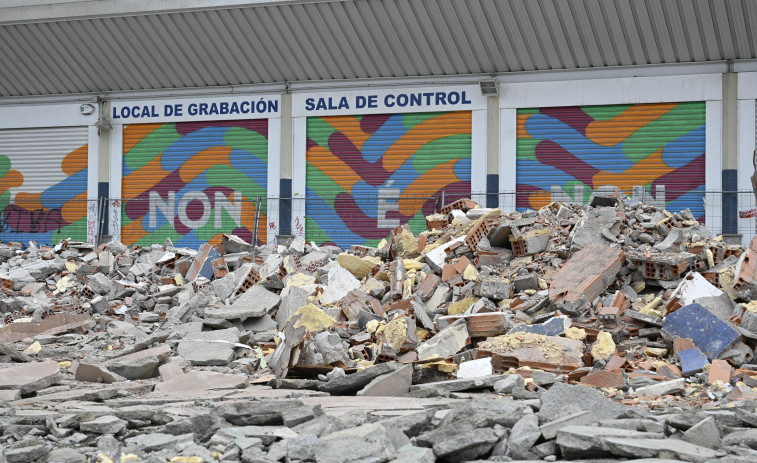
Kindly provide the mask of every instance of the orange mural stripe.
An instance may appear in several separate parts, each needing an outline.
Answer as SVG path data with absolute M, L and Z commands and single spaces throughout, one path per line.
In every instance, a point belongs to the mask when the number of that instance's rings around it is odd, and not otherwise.
M 41 203 L 41 193 L 34 193 L 18 192 L 14 197 L 14 202 L 17 206 L 30 211 L 47 210 Z
M 17 188 L 22 186 L 24 181 L 23 176 L 20 171 L 12 169 L 5 174 L 0 180 L 0 193 L 6 190 L 13 188 Z
M 155 130 L 163 125 L 163 123 L 150 123 L 148 124 L 134 124 L 124 127 L 123 132 L 123 152 L 126 153 L 132 149 L 139 142 Z
M 268 222 L 267 215 L 261 211 L 261 215 L 259 220 L 258 229 L 258 240 L 265 244 L 267 241 L 267 226 Z
M 142 218 L 141 218 L 122 226 L 122 230 L 121 234 L 123 243 L 127 245 L 131 245 L 137 242 L 147 235 L 148 233 L 142 226 Z
M 393 172 L 399 168 L 423 146 L 431 141 L 451 135 L 471 133 L 471 112 L 463 111 L 444 114 L 422 122 L 410 130 L 398 140 L 387 150 L 382 158 L 382 163 L 386 171 Z
M 660 103 L 656 104 L 633 105 L 611 120 L 599 120 L 591 122 L 586 129 L 586 134 L 589 139 L 598 144 L 604 146 L 614 146 L 623 141 L 639 129 L 662 116 L 669 111 L 676 107 L 679 103 Z
M 242 207 L 241 226 L 251 231 L 254 229 L 255 202 L 246 197 L 243 197 Z M 233 198 L 233 194 L 229 197 L 231 201 L 236 201 Z
M 334 155 L 327 149 L 320 146 L 313 146 L 307 152 L 307 161 L 315 167 L 322 171 L 325 175 L 338 184 L 348 192 L 351 192 L 353 185 L 362 180 L 358 174 L 340 159 Z
M 67 175 L 72 175 L 88 167 L 88 145 L 85 145 L 72 151 L 65 156 L 61 164 L 61 170 Z
M 212 166 L 222 164 L 231 166 L 229 158 L 232 148 L 228 146 L 218 146 L 205 149 L 199 152 L 183 164 L 179 172 L 182 181 L 188 183 L 207 170 Z
M 398 201 L 400 214 L 407 216 L 415 215 L 422 207 L 428 198 L 448 184 L 459 181 L 454 171 L 454 166 L 458 160 L 451 160 L 429 170 L 412 182 L 402 193 Z
M 135 171 L 123 178 L 122 189 L 122 197 L 125 199 L 130 199 L 138 196 L 145 191 L 155 185 L 155 181 L 159 181 L 169 174 L 170 172 L 164 170 L 161 165 L 161 156 L 157 156 L 139 170 Z
M 72 223 L 86 216 L 86 207 L 87 193 L 83 192 L 64 204 L 61 209 L 61 213 L 63 220 L 69 223 Z
M 527 131 L 526 126 L 527 120 L 534 114 L 521 114 L 517 116 L 517 138 L 532 138 Z
M 353 142 L 357 149 L 362 149 L 362 145 L 371 137 L 371 134 L 363 132 L 360 126 L 360 121 L 354 116 L 334 116 L 322 118 L 324 121 L 328 123 L 338 131 L 343 133 L 347 138 Z
M 660 149 L 634 165 L 623 173 L 615 173 L 603 171 L 596 173 L 592 180 L 595 189 L 604 186 L 615 186 L 629 194 L 633 192 L 633 186 L 642 185 L 646 185 L 655 180 L 659 177 L 672 171 L 675 169 L 666 165 L 662 158 L 662 154 L 663 148 Z
M 529 194 L 529 202 L 531 209 L 538 210 L 547 205 L 551 203 L 551 193 L 546 191 L 537 191 Z

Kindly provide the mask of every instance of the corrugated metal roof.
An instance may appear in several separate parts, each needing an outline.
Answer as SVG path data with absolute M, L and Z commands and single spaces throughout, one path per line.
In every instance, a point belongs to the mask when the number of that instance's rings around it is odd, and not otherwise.
M 458 75 L 752 59 L 757 58 L 757 2 L 750 0 L 502 0 L 351 0 L 339 1 L 289 2 L 205 10 L 2 24 L 0 32 L 0 97 L 100 92 L 369 78 Z

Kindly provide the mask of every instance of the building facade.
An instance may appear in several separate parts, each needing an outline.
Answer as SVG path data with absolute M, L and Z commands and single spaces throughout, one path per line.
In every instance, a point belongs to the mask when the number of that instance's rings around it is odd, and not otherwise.
M 537 209 L 553 201 L 587 204 L 594 194 L 623 194 L 674 211 L 687 209 L 713 232 L 747 242 L 755 233 L 755 201 L 750 184 L 757 128 L 757 3 L 729 0 L 714 10 L 707 1 L 688 0 L 664 5 L 616 0 L 467 2 L 390 0 L 282 1 L 125 2 L 61 1 L 1 7 L 0 32 L 10 46 L 2 52 L 7 65 L 0 73 L 0 240 L 51 243 L 66 237 L 93 242 L 105 234 L 128 245 L 161 243 L 168 237 L 178 246 L 196 247 L 230 232 L 260 244 L 289 233 L 319 243 L 374 246 L 397 225 L 408 224 L 415 233 L 425 229 L 425 216 L 464 196 L 506 210 Z

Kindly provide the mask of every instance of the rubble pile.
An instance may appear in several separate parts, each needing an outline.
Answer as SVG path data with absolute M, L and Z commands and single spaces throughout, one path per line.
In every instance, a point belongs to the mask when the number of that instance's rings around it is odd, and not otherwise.
M 68 240 L 51 247 L 11 243 L 0 246 L 0 462 L 63 461 L 245 462 L 312 461 L 428 462 L 660 458 L 676 461 L 756 461 L 757 441 L 757 238 L 747 247 L 726 244 L 696 221 L 689 211 L 676 213 L 614 197 L 595 196 L 589 206 L 553 203 L 540 210 L 509 214 L 462 199 L 425 218 L 428 230 L 416 236 L 403 225 L 375 247 L 354 246 L 347 250 L 302 240 L 256 247 L 232 235 L 194 251 L 165 244 L 128 248 L 116 242 L 97 247 Z

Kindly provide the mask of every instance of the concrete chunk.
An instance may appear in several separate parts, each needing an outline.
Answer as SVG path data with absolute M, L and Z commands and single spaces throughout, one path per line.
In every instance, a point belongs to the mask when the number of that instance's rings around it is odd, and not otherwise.
M 32 363 L 9 367 L 0 369 L 0 390 L 19 390 L 21 394 L 27 394 L 50 386 L 60 380 L 60 368 L 57 362 L 53 361 L 45 361 L 47 362 Z

